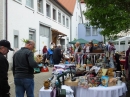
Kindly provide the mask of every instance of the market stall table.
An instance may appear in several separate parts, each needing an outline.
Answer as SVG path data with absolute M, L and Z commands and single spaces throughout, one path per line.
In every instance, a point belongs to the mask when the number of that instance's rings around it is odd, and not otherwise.
M 39 92 L 39 97 L 51 97 L 51 90 L 52 92 L 51 86 L 49 89 L 45 90 L 44 87 L 42 87 Z M 63 85 L 62 85 L 62 89 L 66 89 L 67 91 L 71 91 L 72 93 L 71 94 L 67 94 L 66 97 L 74 97 L 73 95 L 73 91 L 69 86 Z
M 75 90 L 76 95 L 75 93 L 76 96 L 74 97 L 125 97 L 125 94 L 127 90 L 126 84 L 124 83 L 123 82 L 121 86 L 117 86 L 105 87 L 101 86 L 97 87 L 92 87 L 88 89 L 87 89 L 80 87 L 76 87 L 76 92 Z

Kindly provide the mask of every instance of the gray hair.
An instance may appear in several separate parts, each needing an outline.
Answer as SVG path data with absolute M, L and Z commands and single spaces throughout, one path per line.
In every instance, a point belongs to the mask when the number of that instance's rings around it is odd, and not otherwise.
M 81 43 L 77 41 L 76 44 L 80 44 Z
M 27 40 L 25 44 L 30 44 L 35 42 L 32 40 Z

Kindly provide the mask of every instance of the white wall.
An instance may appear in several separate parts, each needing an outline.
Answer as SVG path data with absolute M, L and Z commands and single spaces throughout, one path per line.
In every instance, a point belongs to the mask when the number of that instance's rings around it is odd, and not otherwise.
M 120 51 L 125 51 L 125 45 L 120 45 Z M 115 45 L 116 51 L 119 51 L 119 45 Z
M 5 20 L 4 16 L 5 18 L 4 13 L 4 6 L 5 8 L 4 4 L 5 2 L 4 1 L 6 0 L 0 0 L 0 40 L 4 38 L 4 33 L 3 33 L 5 29 L 4 30 L 5 24 L 4 18 Z
M 87 8 L 85 3 L 81 3 L 81 7 L 82 13 L 85 12 L 86 12 Z M 89 22 L 90 21 L 86 20 L 84 14 L 83 15 L 83 23 Z
M 76 2 L 73 14 L 72 19 L 72 33 L 71 38 L 72 36 L 72 41 L 73 41 L 75 37 L 77 40 L 78 36 L 78 24 L 81 23 L 81 18 L 79 20 L 79 16 L 80 18 L 81 16 L 79 2 L 78 1 L 80 0 L 76 0 Z
M 38 13 L 37 10 L 37 0 L 34 0 L 34 9 L 30 9 L 27 7 L 26 6 L 26 0 L 21 0 L 22 2 L 21 4 L 16 2 L 17 1 L 12 0 L 8 0 L 8 32 L 9 36 L 8 34 L 8 39 L 11 43 L 12 47 L 14 47 L 13 30 L 18 30 L 19 32 L 19 48 L 20 48 L 25 45 L 23 44 L 24 43 L 20 40 L 24 38 L 24 39 L 28 39 L 29 37 L 29 28 L 32 28 L 36 30 L 36 49 L 39 50 L 39 22 L 41 22 L 45 24 L 50 26 L 52 28 L 56 29 L 61 32 L 67 35 L 67 37 L 70 37 L 70 26 L 68 29 L 67 27 L 62 25 L 63 24 L 59 24 L 57 21 L 53 21 L 52 16 L 51 18 L 47 18 L 46 15 L 46 0 L 44 0 L 43 7 L 44 8 L 43 11 L 44 13 L 42 14 Z M 13 52 L 11 52 L 7 55 L 9 56 L 8 58 L 9 62 L 12 62 L 12 58 Z M 69 19 L 70 22 L 70 17 L 66 15 Z M 51 9 L 53 5 L 54 4 L 51 4 Z M 66 13 L 64 13 L 61 11 L 64 15 Z M 65 40 L 67 41 L 66 38 L 65 36 Z M 57 10 L 61 10 L 59 9 L 57 8 Z M 46 42 L 44 39 L 44 43 Z

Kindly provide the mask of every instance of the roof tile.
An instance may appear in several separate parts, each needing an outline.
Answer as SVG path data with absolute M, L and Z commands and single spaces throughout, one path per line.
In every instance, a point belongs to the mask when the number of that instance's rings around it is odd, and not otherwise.
M 57 0 L 60 4 L 66 8 L 72 15 L 73 13 L 76 2 L 76 0 Z

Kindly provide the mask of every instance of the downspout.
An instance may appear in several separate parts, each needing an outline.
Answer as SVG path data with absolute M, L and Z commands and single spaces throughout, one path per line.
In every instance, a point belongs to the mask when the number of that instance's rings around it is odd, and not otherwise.
M 6 20 L 5 29 L 5 39 L 8 40 L 8 0 L 6 0 L 5 3 L 5 22 Z
M 70 41 L 72 41 L 72 15 L 70 18 Z
M 8 40 L 8 0 L 6 0 L 5 3 L 5 39 Z M 8 55 L 6 55 L 6 58 L 8 58 Z

